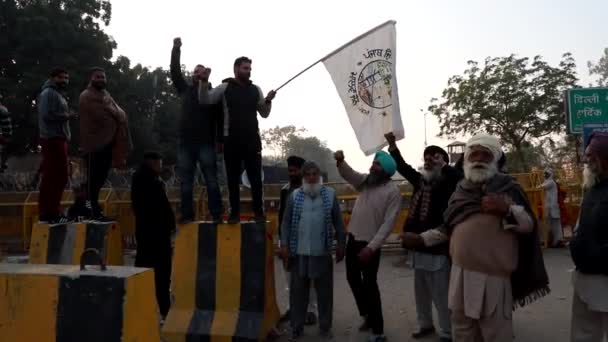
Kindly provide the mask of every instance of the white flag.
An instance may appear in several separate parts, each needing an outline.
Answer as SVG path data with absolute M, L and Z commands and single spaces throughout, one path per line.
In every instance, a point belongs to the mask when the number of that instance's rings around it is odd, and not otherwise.
M 396 75 L 396 38 L 395 21 L 389 21 L 356 38 L 321 60 L 330 74 L 347 112 L 351 125 L 355 132 L 362 151 L 367 155 L 373 154 L 387 145 L 384 137 L 386 133 L 393 132 L 398 140 L 404 138 L 404 131 L 400 113 Z

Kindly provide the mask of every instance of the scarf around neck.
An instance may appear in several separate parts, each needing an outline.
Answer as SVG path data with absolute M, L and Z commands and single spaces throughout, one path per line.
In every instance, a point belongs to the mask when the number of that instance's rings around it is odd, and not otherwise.
M 534 222 L 533 232 L 526 234 L 517 234 L 518 248 L 518 262 L 516 270 L 511 274 L 512 293 L 514 301 L 514 309 L 518 306 L 522 307 L 543 297 L 550 292 L 548 276 L 545 267 L 538 232 L 538 225 L 534 214 L 524 191 L 518 183 L 510 176 L 503 174 L 498 174 L 489 181 L 483 185 L 475 184 L 466 179 L 462 180 L 457 187 L 449 202 L 448 208 L 444 214 L 444 220 L 450 236 L 455 227 L 473 215 L 481 212 L 481 200 L 485 195 L 494 193 L 509 195 L 515 204 L 523 206 Z

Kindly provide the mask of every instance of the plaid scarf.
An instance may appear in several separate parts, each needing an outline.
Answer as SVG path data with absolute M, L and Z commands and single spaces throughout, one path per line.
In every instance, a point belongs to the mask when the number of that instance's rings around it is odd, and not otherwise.
M 305 192 L 301 189 L 294 191 L 293 211 L 290 232 L 289 250 L 291 255 L 297 255 L 298 235 L 298 230 L 305 198 Z M 330 196 L 330 192 L 324 185 L 320 191 L 320 195 L 323 202 L 323 207 L 325 223 L 325 227 L 322 238 L 325 240 L 327 249 L 331 251 L 333 237 L 331 233 L 332 221 L 332 214 L 333 200 Z
M 418 222 L 423 225 L 428 215 L 431 199 L 432 185 L 421 179 L 421 184 L 419 190 L 415 193 L 410 206 L 407 221 L 406 227 L 411 225 L 416 219 L 418 214 Z
M 465 179 L 459 183 L 450 200 L 448 208 L 444 215 L 446 226 L 450 235 L 455 227 L 474 214 L 481 212 L 481 201 L 484 195 L 492 193 L 503 194 L 508 194 L 516 204 L 523 206 L 534 221 L 534 228 L 532 233 L 526 234 L 517 234 L 519 256 L 516 270 L 511 274 L 512 292 L 514 303 L 514 310 L 518 305 L 522 307 L 550 293 L 548 276 L 545 267 L 539 238 L 537 221 L 525 193 L 519 184 L 515 182 L 513 178 L 504 174 L 498 174 L 491 180 L 483 186 L 473 183 Z

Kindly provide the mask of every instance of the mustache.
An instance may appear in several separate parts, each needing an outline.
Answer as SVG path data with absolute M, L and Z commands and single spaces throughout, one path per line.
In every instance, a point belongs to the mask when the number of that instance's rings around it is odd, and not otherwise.
M 490 168 L 490 164 L 489 163 L 479 162 L 473 162 L 469 164 L 471 169 L 482 169 L 486 170 Z

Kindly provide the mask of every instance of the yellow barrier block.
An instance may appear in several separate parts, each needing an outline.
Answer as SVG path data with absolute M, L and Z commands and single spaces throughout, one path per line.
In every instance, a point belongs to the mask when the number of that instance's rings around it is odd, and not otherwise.
M 264 340 L 278 321 L 279 313 L 275 295 L 273 249 L 273 230 L 264 224 L 244 223 L 233 225 L 205 223 L 200 222 L 180 226 L 178 230 L 173 261 L 172 289 L 175 300 L 165 321 L 162 331 L 163 338 L 168 342 L 182 342 L 188 340 L 202 340 L 216 342 L 231 341 L 235 338 L 241 341 L 255 341 Z
M 72 265 L 79 264 L 81 255 L 87 248 L 93 248 L 101 251 L 104 258 L 104 263 L 111 265 L 123 265 L 122 246 L 122 239 L 119 225 L 113 222 L 107 223 L 88 221 L 88 222 L 52 225 L 38 223 L 33 226 L 29 255 L 31 264 L 57 264 Z
M 132 267 L 109 267 L 104 271 L 96 268 L 81 270 L 79 266 L 59 265 L 0 264 L 0 334 L 2 341 L 39 342 L 65 342 L 72 341 L 105 342 L 140 341 L 160 342 L 159 322 L 154 293 L 154 275 L 152 270 Z

